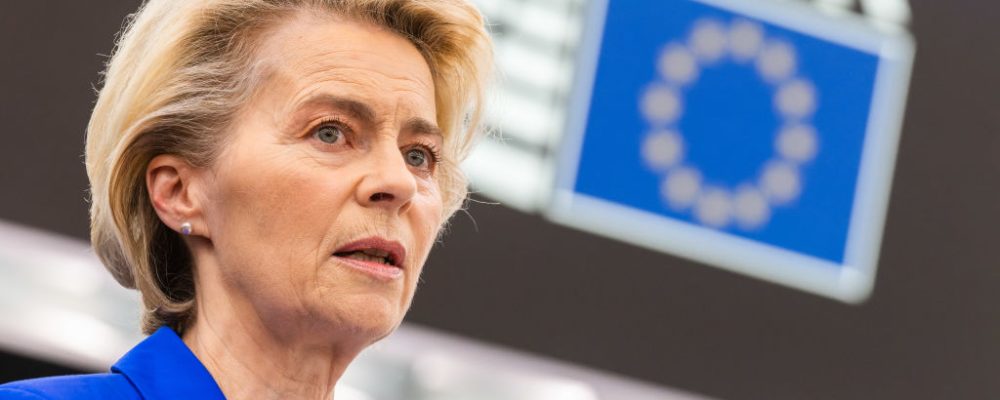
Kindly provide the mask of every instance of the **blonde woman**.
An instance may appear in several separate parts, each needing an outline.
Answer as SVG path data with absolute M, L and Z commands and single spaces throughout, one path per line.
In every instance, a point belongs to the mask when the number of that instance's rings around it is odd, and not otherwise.
M 150 0 L 133 16 L 109 64 L 88 130 L 86 156 L 92 194 L 92 245 L 119 283 L 142 293 L 145 332 L 151 335 L 114 364 L 110 373 L 21 381 L 0 386 L 0 399 L 329 399 L 341 374 L 361 350 L 392 332 L 408 309 L 425 261 L 441 227 L 466 197 L 465 182 L 457 167 L 476 136 L 484 88 L 492 62 L 491 45 L 480 14 L 464 0 Z

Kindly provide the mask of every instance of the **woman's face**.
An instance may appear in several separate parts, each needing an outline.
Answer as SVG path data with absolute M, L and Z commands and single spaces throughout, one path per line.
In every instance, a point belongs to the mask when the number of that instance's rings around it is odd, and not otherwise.
M 259 58 L 274 71 L 235 121 L 216 163 L 206 173 L 204 218 L 226 295 L 241 296 L 251 307 L 250 312 L 271 330 L 305 329 L 327 335 L 347 332 L 369 343 L 389 333 L 400 322 L 410 304 L 421 270 L 443 221 L 443 199 L 437 181 L 443 139 L 436 123 L 434 88 L 428 65 L 415 46 L 401 37 L 377 27 L 303 13 L 277 27 L 264 40 Z

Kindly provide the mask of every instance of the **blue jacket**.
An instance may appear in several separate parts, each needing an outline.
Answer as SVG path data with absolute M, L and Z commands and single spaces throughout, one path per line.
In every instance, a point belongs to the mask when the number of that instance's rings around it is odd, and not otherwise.
M 130 400 L 181 399 L 185 400 L 204 399 L 226 399 L 208 371 L 173 330 L 163 326 L 123 356 L 111 369 L 111 373 L 54 377 L 19 381 L 0 385 L 0 400 L 24 400 L 57 399 L 61 400 L 94 399 L 125 399 Z

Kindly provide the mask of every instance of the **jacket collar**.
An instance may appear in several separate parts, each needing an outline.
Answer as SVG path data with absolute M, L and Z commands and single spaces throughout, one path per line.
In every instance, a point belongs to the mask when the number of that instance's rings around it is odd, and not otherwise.
M 224 400 L 225 397 L 209 372 L 172 329 L 164 326 L 141 342 L 126 354 L 111 368 L 112 372 L 123 374 L 140 393 L 144 399 L 213 399 Z

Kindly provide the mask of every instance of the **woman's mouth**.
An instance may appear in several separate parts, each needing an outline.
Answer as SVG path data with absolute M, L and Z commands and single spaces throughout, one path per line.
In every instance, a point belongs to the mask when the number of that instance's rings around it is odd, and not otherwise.
M 402 277 L 405 258 L 405 249 L 399 242 L 377 237 L 369 237 L 346 244 L 337 249 L 333 254 L 334 258 L 348 266 L 382 280 L 393 280 Z

